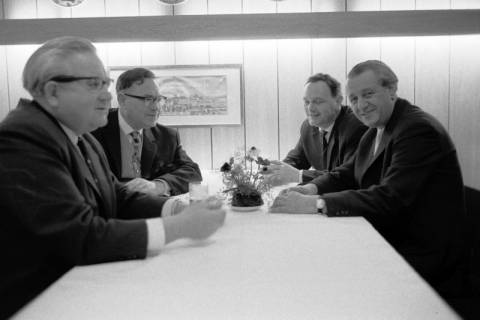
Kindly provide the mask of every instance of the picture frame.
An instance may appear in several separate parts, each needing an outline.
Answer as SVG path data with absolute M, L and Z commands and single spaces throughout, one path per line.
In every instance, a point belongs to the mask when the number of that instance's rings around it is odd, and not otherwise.
M 241 125 L 243 116 L 243 69 L 241 64 L 213 64 L 211 65 L 180 65 L 158 66 L 141 66 L 155 73 L 155 82 L 159 89 L 160 94 L 167 97 L 167 102 L 163 105 L 159 116 L 158 123 L 168 126 L 218 126 Z M 110 88 L 113 98 L 112 105 L 118 107 L 115 91 L 117 78 L 121 73 L 135 67 L 113 66 L 108 68 L 109 77 L 113 79 L 114 83 Z

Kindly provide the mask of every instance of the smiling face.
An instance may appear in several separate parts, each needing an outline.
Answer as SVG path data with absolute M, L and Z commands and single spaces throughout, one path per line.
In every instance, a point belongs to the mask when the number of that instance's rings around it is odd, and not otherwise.
M 369 127 L 379 128 L 383 128 L 391 117 L 396 99 L 396 89 L 382 86 L 379 77 L 370 69 L 350 78 L 347 83 L 347 92 L 354 113 L 360 121 Z
M 120 107 L 120 111 L 123 117 L 126 121 L 133 129 L 138 130 L 144 128 L 153 127 L 156 123 L 160 114 L 160 104 L 153 102 L 147 103 L 139 97 L 148 97 L 155 98 L 159 96 L 159 90 L 153 79 L 149 78 L 146 78 L 142 81 L 137 81 L 130 87 L 122 91 L 124 94 L 120 93 L 118 96 L 118 100 Z M 127 96 L 129 95 L 138 96 L 138 97 Z
M 322 128 L 324 129 L 329 127 L 334 121 L 339 112 L 341 106 L 342 96 L 335 97 L 333 96 L 329 87 L 323 80 L 311 83 L 306 83 L 304 90 L 304 107 L 307 118 L 310 125 Z
M 79 135 L 96 129 L 107 124 L 107 116 L 111 103 L 112 96 L 108 91 L 108 84 L 100 88 L 95 88 L 92 84 L 91 80 L 79 80 L 65 83 L 50 81 L 49 87 L 56 86 L 54 90 L 55 94 L 48 97 L 52 112 L 57 119 Z M 96 77 L 109 84 L 110 83 L 107 79 L 104 67 L 99 58 L 93 53 L 80 53 L 70 56 L 64 63 L 62 74 L 74 77 Z

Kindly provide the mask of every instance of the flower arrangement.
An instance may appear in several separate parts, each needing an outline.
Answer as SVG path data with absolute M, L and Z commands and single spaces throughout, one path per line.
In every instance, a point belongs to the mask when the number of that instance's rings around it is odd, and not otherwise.
M 229 162 L 224 163 L 220 169 L 223 175 L 223 181 L 226 186 L 224 193 L 230 193 L 232 196 L 232 206 L 237 207 L 250 207 L 259 206 L 263 204 L 262 194 L 270 189 L 271 185 L 266 182 L 262 173 L 270 163 L 270 161 L 259 156 L 259 150 L 255 147 L 251 147 L 246 156 L 242 156 L 241 152 L 237 152 L 229 160 Z

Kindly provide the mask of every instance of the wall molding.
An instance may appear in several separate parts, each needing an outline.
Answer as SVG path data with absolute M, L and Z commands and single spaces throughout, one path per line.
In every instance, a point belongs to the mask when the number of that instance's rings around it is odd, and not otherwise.
M 474 10 L 436 10 L 390 11 L 332 12 L 304 13 L 252 14 L 192 15 L 164 16 L 99 17 L 89 18 L 23 19 L 10 19 L 0 20 L 0 45 L 17 44 L 37 44 L 58 36 L 67 35 L 81 36 L 97 42 L 183 41 L 218 40 L 281 39 L 314 38 L 338 38 L 447 35 L 480 34 L 480 9 Z

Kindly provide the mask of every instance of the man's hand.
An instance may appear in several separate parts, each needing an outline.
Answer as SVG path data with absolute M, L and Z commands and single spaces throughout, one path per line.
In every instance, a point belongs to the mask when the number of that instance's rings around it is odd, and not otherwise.
M 166 192 L 165 188 L 163 184 L 164 183 L 155 183 L 154 181 L 150 181 L 142 178 L 136 178 L 127 182 L 124 186 L 127 190 L 132 191 L 141 192 L 154 195 L 164 195 Z
M 279 193 L 279 195 L 283 195 L 292 191 L 297 192 L 301 194 L 308 195 L 317 195 L 317 193 L 318 189 L 317 189 L 316 185 L 312 184 L 305 184 L 307 185 L 300 186 L 296 186 L 284 189 Z
M 204 239 L 208 237 L 224 224 L 226 212 L 222 207 L 222 201 L 210 196 L 208 199 L 194 203 L 187 207 L 180 213 L 177 215 L 163 218 L 164 223 L 166 244 L 180 238 L 200 239 Z
M 272 160 L 270 165 L 266 169 L 263 173 L 265 177 L 265 181 L 266 181 L 273 186 L 281 185 L 286 184 L 293 182 L 300 182 L 299 175 L 300 175 L 299 170 L 288 164 L 281 161 Z
M 285 213 L 308 214 L 313 214 L 317 213 L 316 200 L 317 202 L 318 196 L 316 195 L 307 195 L 296 192 L 296 191 L 287 190 L 284 192 L 280 193 L 274 201 L 269 211 L 273 213 Z

